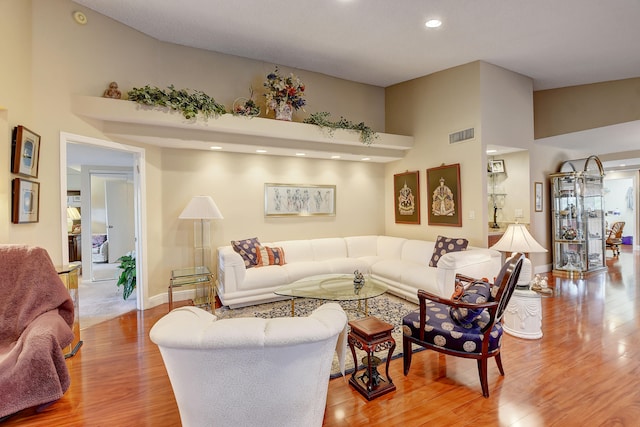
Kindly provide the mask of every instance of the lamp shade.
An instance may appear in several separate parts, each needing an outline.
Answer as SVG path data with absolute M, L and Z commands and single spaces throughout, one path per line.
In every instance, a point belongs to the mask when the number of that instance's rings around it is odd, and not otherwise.
M 538 243 L 531 235 L 524 224 L 514 223 L 516 224 L 510 224 L 505 232 L 499 241 L 490 248 L 502 252 L 519 252 L 526 253 L 547 252 L 547 250 Z
M 67 207 L 67 218 L 73 220 L 77 220 L 81 219 L 81 216 L 79 210 L 75 207 Z
M 179 217 L 181 219 L 223 219 L 223 216 L 214 201 L 210 196 L 194 196 L 181 213 Z

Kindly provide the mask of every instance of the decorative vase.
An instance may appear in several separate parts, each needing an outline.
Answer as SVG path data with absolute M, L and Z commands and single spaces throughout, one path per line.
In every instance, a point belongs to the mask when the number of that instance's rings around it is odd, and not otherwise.
M 275 112 L 275 117 L 278 121 L 279 120 L 291 121 L 292 119 L 293 108 L 292 108 L 291 104 L 283 104 L 276 107 Z

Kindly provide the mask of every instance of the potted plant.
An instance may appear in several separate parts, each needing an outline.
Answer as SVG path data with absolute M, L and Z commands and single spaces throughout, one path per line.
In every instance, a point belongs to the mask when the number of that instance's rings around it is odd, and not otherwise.
M 305 85 L 292 72 L 288 77 L 283 77 L 280 73 L 277 66 L 273 72 L 268 74 L 267 79 L 263 84 L 267 91 L 265 93 L 267 112 L 274 109 L 277 120 L 286 120 L 291 121 L 293 110 L 303 109 L 306 102 L 304 98 Z
M 135 251 L 131 251 L 116 260 L 121 264 L 117 267 L 123 270 L 122 271 L 116 284 L 118 287 L 123 286 L 123 299 L 126 301 L 136 288 L 136 260 Z

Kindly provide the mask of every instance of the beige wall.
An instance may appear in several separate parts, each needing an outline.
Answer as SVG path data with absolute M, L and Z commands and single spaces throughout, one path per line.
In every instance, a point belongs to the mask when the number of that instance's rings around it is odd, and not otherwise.
M 628 79 L 539 91 L 534 92 L 535 128 L 535 138 L 537 139 L 632 121 L 640 120 L 640 77 Z
M 164 231 L 162 235 L 165 258 L 173 260 L 181 265 L 189 265 L 193 256 L 193 221 L 177 219 L 193 195 L 208 194 L 212 196 L 225 219 L 212 221 L 212 237 L 214 246 L 227 245 L 232 240 L 255 237 L 266 243 L 281 240 L 371 234 L 382 234 L 384 230 L 384 196 L 380 190 L 384 185 L 384 166 L 379 164 L 305 159 L 284 157 L 211 152 L 204 153 L 184 150 L 164 150 L 162 157 L 162 177 L 163 197 L 159 214 L 163 216 Z M 265 183 L 316 184 L 336 186 L 336 216 L 292 217 L 264 217 L 264 187 Z
M 62 198 L 60 192 L 60 132 L 107 140 L 99 122 L 86 121 L 70 112 L 70 94 L 100 96 L 111 80 L 117 81 L 123 93 L 133 87 L 149 84 L 202 90 L 230 108 L 235 98 L 248 95 L 252 85 L 259 102 L 263 79 L 275 65 L 256 61 L 159 42 L 68 0 L 3 0 L 0 18 L 0 55 L 11 60 L 12 66 L 0 69 L 0 105 L 7 109 L 0 112 L 0 143 L 3 147 L 0 200 L 10 201 L 9 182 L 10 129 L 21 123 L 41 135 L 40 169 L 41 201 L 40 222 L 35 224 L 10 225 L 8 201 L 0 218 L 0 242 L 40 245 L 47 249 L 56 264 L 62 261 Z M 214 245 L 253 234 L 265 240 L 383 232 L 383 165 L 343 162 L 330 162 L 251 155 L 184 151 L 145 147 L 147 189 L 147 258 L 150 296 L 165 294 L 169 269 L 190 265 L 192 225 L 176 219 L 191 195 L 203 193 L 214 195 L 226 219 L 214 224 Z M 342 115 L 355 122 L 363 121 L 376 130 L 384 131 L 384 89 L 311 72 L 281 67 L 282 72 L 295 72 L 307 86 L 307 112 L 297 112 L 293 120 L 300 120 L 310 112 L 329 111 L 337 118 Z M 322 219 L 263 219 L 263 189 L 264 182 L 320 183 L 337 185 L 337 217 Z M 83 10 L 89 22 L 81 27 L 72 18 L 73 10 Z M 361 215 L 345 214 L 357 210 Z M 115 141 L 123 144 L 136 145 L 126 141 Z
M 463 236 L 469 239 L 472 245 L 486 246 L 486 223 L 483 219 L 486 215 L 485 189 L 486 173 L 483 158 L 485 158 L 480 129 L 480 62 L 475 62 L 386 88 L 386 116 L 387 132 L 414 135 L 415 145 L 403 159 L 388 164 L 386 168 L 385 193 L 387 198 L 385 206 L 385 224 L 386 234 L 401 236 L 410 238 L 435 240 L 438 234 L 454 237 Z M 426 170 L 444 164 L 460 164 L 462 203 L 462 227 L 428 226 L 429 196 L 426 189 Z M 395 224 L 393 194 L 393 174 L 418 170 L 420 179 L 421 225 Z M 471 141 L 449 145 L 449 133 L 469 128 L 476 127 L 476 138 Z M 475 220 L 469 220 L 469 211 L 475 211 Z

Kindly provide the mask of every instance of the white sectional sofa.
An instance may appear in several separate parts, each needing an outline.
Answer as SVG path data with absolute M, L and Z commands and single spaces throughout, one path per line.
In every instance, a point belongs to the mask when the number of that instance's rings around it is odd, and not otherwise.
M 284 299 L 274 294 L 276 288 L 309 276 L 332 273 L 350 274 L 357 270 L 369 274 L 387 284 L 391 293 L 417 303 L 417 289 L 423 289 L 448 298 L 453 293 L 455 274 L 460 273 L 473 277 L 494 279 L 501 266 L 501 253 L 491 249 L 468 247 L 466 251 L 450 252 L 440 258 L 436 267 L 428 267 L 434 250 L 435 242 L 401 238 L 397 237 L 372 235 L 347 237 L 284 241 L 268 243 L 260 242 L 263 246 L 284 248 L 285 264 L 246 268 L 243 258 L 230 246 L 218 247 L 218 264 L 217 291 L 222 304 L 233 308 Z

